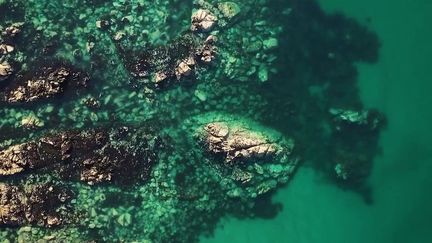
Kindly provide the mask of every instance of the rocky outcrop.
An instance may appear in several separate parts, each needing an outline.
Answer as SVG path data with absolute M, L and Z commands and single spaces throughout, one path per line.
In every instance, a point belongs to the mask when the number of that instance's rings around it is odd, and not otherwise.
M 68 88 L 83 88 L 87 86 L 89 78 L 85 73 L 76 70 L 66 65 L 54 65 L 50 66 L 45 66 L 36 70 L 35 72 L 26 74 L 23 77 L 12 82 L 11 87 L 8 87 L 3 95 L 4 100 L 9 103 L 26 103 L 49 98 L 62 94 Z
M 40 226 L 49 227 L 60 225 L 64 222 L 65 209 L 65 205 L 71 197 L 71 193 L 67 190 L 63 189 L 59 187 L 45 184 L 43 185 L 35 185 L 23 187 L 21 186 L 16 186 L 0 183 L 0 226 L 16 226 L 30 224 L 35 224 Z
M 219 184 L 229 198 L 253 198 L 266 193 L 289 181 L 295 171 L 298 164 L 298 157 L 293 153 L 294 143 L 292 139 L 287 138 L 278 132 L 248 119 L 233 115 L 214 113 L 208 113 L 195 119 L 201 124 L 197 129 L 196 137 L 198 138 L 205 151 L 204 157 L 208 158 L 211 165 L 211 170 L 215 169 L 217 174 L 224 176 L 224 180 Z
M 206 125 L 204 128 L 205 131 L 204 140 L 209 151 L 215 154 L 223 154 L 226 163 L 233 163 L 237 161 L 244 161 L 271 158 L 282 152 L 283 148 L 274 141 L 272 141 L 261 134 L 241 127 L 229 127 L 227 123 L 221 122 L 215 122 Z
M 159 146 L 159 139 L 155 136 L 140 129 L 135 129 L 124 127 L 108 131 L 94 129 L 80 132 L 72 131 L 45 136 L 37 140 L 17 145 L 12 146 L 0 152 L 0 176 L 9 176 L 42 168 L 51 170 L 63 178 L 78 179 L 89 184 L 94 184 L 102 182 L 133 182 L 141 179 L 145 179 L 149 176 L 150 170 L 156 159 L 157 146 Z

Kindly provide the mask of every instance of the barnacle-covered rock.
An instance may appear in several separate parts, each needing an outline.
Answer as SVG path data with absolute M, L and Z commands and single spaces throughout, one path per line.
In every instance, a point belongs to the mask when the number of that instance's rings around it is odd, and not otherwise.
M 0 186 L 0 226 L 16 226 L 30 224 L 35 224 L 40 226 L 49 227 L 60 225 L 64 222 L 66 213 L 65 209 L 65 205 L 72 195 L 69 191 L 60 187 L 46 184 L 25 186 L 17 186 L 1 183 Z
M 150 172 L 151 167 L 155 163 L 156 159 L 157 146 L 159 146 L 159 141 L 158 137 L 141 129 L 134 129 L 126 127 L 109 130 L 96 129 L 78 132 L 79 131 L 69 131 L 45 136 L 37 140 L 17 145 L 12 146 L 0 152 L 0 176 L 7 176 L 46 167 L 51 170 L 66 178 L 77 179 L 92 184 L 106 181 L 123 182 L 132 182 L 142 179 L 146 179 Z
M 89 78 L 84 72 L 76 71 L 72 68 L 65 65 L 54 65 L 52 66 L 45 66 L 37 70 L 33 73 L 26 74 L 22 79 L 15 80 L 11 86 L 6 89 L 3 99 L 9 103 L 25 103 L 50 98 L 63 93 L 68 88 L 81 88 L 86 87 L 89 80 Z

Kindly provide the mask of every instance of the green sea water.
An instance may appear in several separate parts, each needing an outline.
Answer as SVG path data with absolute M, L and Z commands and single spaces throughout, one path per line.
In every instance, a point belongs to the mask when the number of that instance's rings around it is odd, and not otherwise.
M 432 32 L 430 28 L 432 21 L 432 1 L 426 0 L 409 1 L 405 0 L 392 1 L 388 0 L 377 1 L 371 0 L 356 1 L 336 0 L 320 0 L 322 7 L 329 12 L 341 12 L 365 24 L 379 35 L 382 44 L 379 62 L 373 65 L 359 65 L 359 86 L 362 99 L 366 106 L 378 108 L 388 116 L 388 128 L 381 134 L 380 143 L 384 153 L 376 158 L 372 175 L 370 181 L 373 187 L 374 204 L 365 205 L 358 195 L 338 189 L 325 183 L 314 171 L 302 167 L 288 186 L 277 193 L 273 201 L 283 203 L 283 210 L 275 219 L 269 220 L 256 219 L 246 220 L 225 219 L 213 238 L 202 238 L 202 242 L 291 242 L 300 243 L 329 242 L 333 243 L 370 242 L 376 243 L 398 242 L 432 242 L 432 176 L 432 148 L 430 142 L 432 135 L 431 126 L 432 120 L 431 97 L 432 83 L 431 67 L 432 45 Z

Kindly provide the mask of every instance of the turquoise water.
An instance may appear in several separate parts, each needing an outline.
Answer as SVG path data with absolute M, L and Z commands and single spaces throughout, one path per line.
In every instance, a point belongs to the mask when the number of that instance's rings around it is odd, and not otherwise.
M 430 174 L 432 170 L 432 150 L 430 143 L 432 136 L 430 125 L 432 121 L 431 97 L 432 79 L 431 75 L 432 33 L 429 26 L 432 21 L 432 2 L 427 0 L 410 1 L 406 0 L 390 1 L 375 1 L 371 0 L 357 1 L 333 0 L 320 0 L 322 7 L 329 12 L 339 11 L 365 24 L 379 35 L 382 45 L 379 62 L 373 65 L 359 65 L 359 86 L 362 99 L 368 107 L 377 107 L 387 115 L 389 122 L 388 128 L 381 135 L 380 142 L 383 152 L 375 161 L 374 168 L 370 181 L 374 189 L 374 203 L 366 206 L 357 195 L 340 190 L 325 183 L 314 171 L 304 168 L 300 169 L 291 184 L 277 193 L 273 201 L 283 203 L 283 211 L 273 220 L 262 220 L 256 219 L 244 221 L 226 219 L 224 225 L 216 233 L 214 239 L 203 238 L 201 242 L 330 242 L 334 243 L 357 242 L 432 242 L 432 192 L 432 178 Z

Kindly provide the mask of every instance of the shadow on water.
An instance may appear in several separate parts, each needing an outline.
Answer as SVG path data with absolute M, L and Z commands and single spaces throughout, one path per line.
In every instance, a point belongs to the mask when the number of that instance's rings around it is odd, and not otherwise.
M 377 35 L 355 21 L 341 14 L 327 15 L 314 0 L 309 0 L 274 1 L 269 7 L 275 10 L 290 7 L 290 13 L 283 16 L 276 15 L 273 21 L 285 23 L 278 50 L 278 62 L 276 67 L 279 71 L 270 82 L 263 84 L 261 93 L 268 102 L 267 113 L 263 118 L 265 123 L 294 138 L 296 142 L 297 149 L 303 157 L 306 166 L 310 166 L 324 173 L 328 179 L 342 188 L 352 190 L 361 194 L 367 203 L 372 203 L 371 190 L 366 180 L 371 172 L 373 159 L 379 152 L 378 144 L 379 130 L 368 132 L 354 128 L 347 129 L 342 132 L 334 130 L 332 117 L 329 113 L 329 108 L 339 108 L 357 110 L 363 109 L 357 86 L 357 73 L 356 62 L 375 63 L 378 59 L 378 52 L 380 45 Z M 346 181 L 336 178 L 335 170 L 336 160 L 340 158 L 340 154 L 348 154 L 346 157 L 353 161 L 355 170 L 354 175 L 351 179 Z

